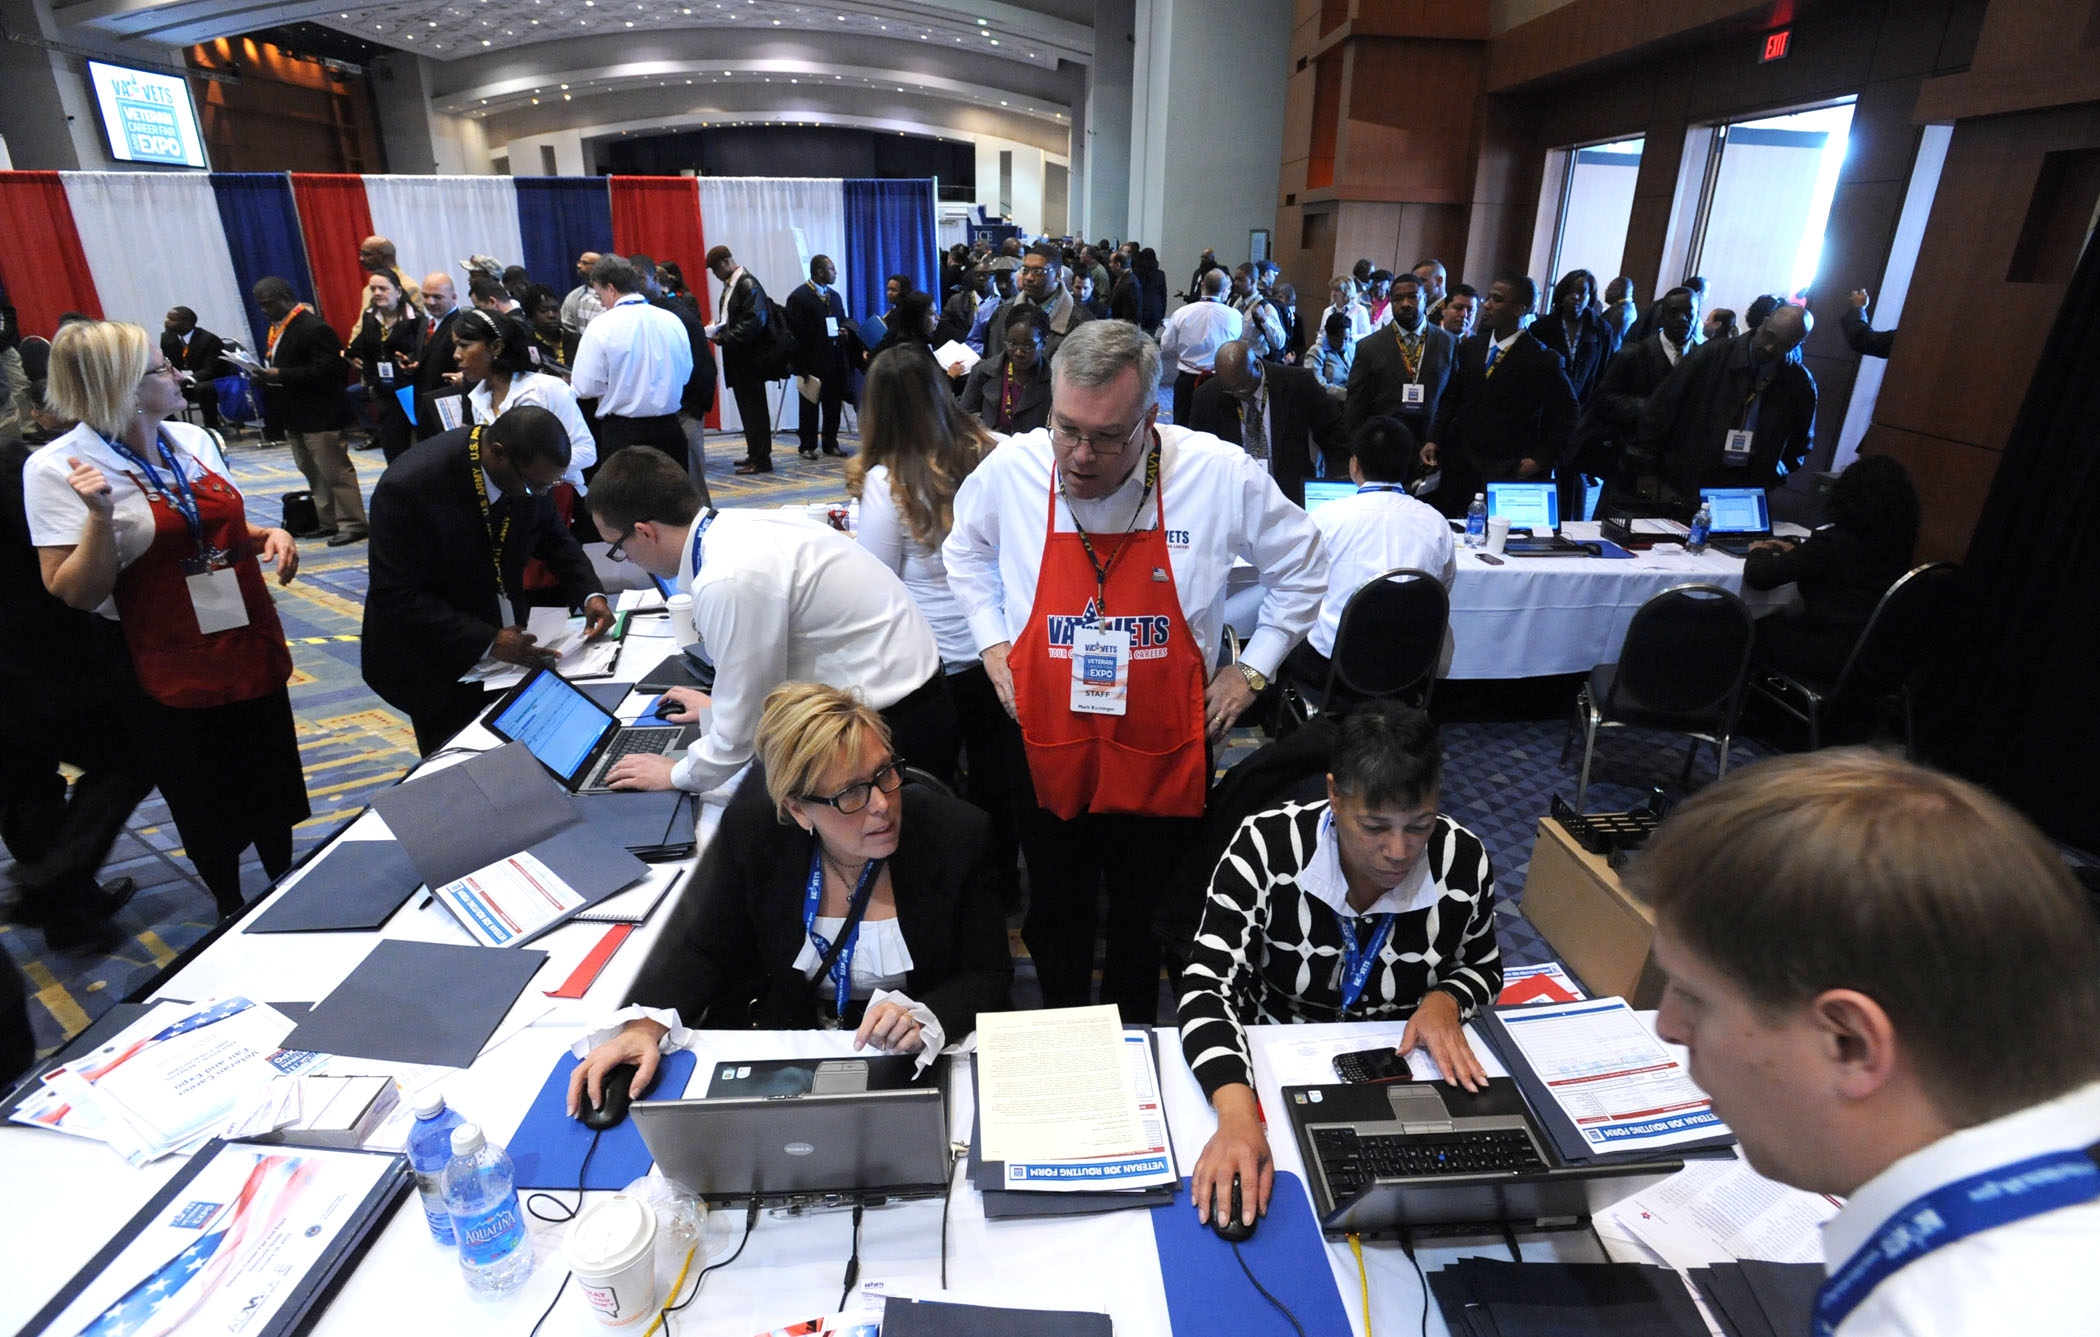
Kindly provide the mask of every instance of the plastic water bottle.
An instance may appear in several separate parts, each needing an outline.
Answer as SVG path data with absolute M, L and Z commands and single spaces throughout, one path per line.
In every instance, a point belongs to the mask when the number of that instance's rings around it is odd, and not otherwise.
M 500 1146 L 488 1143 L 478 1125 L 468 1122 L 454 1129 L 451 1137 L 452 1157 L 443 1174 L 444 1196 L 452 1220 L 461 1266 L 471 1290 L 492 1294 L 506 1292 L 520 1285 L 534 1268 L 532 1248 L 515 1184 L 515 1171 L 509 1156 Z
M 1687 551 L 1694 555 L 1700 555 L 1706 550 L 1712 521 L 1711 504 L 1703 501 L 1692 522 L 1686 546 Z
M 1467 512 L 1465 532 L 1465 546 L 1472 548 L 1480 548 L 1485 544 L 1487 512 L 1485 493 L 1477 493 Z
M 407 1139 L 407 1151 L 428 1225 L 434 1240 L 448 1248 L 455 1247 L 455 1237 L 442 1183 L 443 1173 L 452 1156 L 451 1133 L 465 1122 L 457 1112 L 449 1110 L 442 1095 L 434 1091 L 427 1091 L 418 1096 L 413 1106 L 416 1119 Z

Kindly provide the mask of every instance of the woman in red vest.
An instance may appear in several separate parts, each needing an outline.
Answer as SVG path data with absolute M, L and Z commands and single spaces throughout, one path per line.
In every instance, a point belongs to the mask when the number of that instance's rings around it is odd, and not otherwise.
M 286 685 L 293 664 L 260 564 L 273 565 L 280 585 L 294 578 L 299 557 L 287 531 L 251 525 L 217 443 L 207 431 L 168 418 L 182 407 L 181 386 L 143 328 L 114 322 L 79 322 L 62 329 L 53 344 L 47 393 L 49 407 L 78 425 L 31 457 L 24 471 L 25 504 L 46 587 L 67 604 L 119 621 L 141 689 L 140 719 L 111 722 L 139 739 L 191 860 L 225 915 L 241 908 L 239 856 L 251 843 L 272 880 L 291 867 L 292 828 L 310 812 Z

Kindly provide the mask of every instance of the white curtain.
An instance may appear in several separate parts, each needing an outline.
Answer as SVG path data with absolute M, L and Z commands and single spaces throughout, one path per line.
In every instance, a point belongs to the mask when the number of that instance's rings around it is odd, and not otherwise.
M 727 245 L 740 263 L 762 284 L 771 299 L 783 304 L 796 285 L 808 279 L 808 258 L 823 253 L 840 266 L 836 287 L 843 301 L 846 290 L 844 190 L 839 179 L 702 178 L 698 182 L 703 232 L 708 246 Z M 785 399 L 777 416 L 778 430 L 789 431 L 798 425 L 800 399 L 791 381 L 772 387 L 776 400 Z M 732 432 L 742 430 L 735 404 L 724 380 L 718 398 L 722 429 Z M 687 271 L 688 283 L 708 285 L 711 312 L 720 319 L 721 288 L 703 271 Z M 868 313 L 849 312 L 855 320 Z
M 61 172 L 81 243 L 106 319 L 143 325 L 157 345 L 167 309 L 179 305 L 195 310 L 201 327 L 245 345 L 252 341 L 245 307 L 209 176 L 205 172 Z
M 462 300 L 466 299 L 466 273 L 460 265 L 472 254 L 490 255 L 507 267 L 524 261 L 514 185 L 510 177 L 368 175 L 363 178 L 375 233 L 394 241 L 401 270 L 405 278 L 420 285 L 427 273 L 444 272 L 452 278 Z

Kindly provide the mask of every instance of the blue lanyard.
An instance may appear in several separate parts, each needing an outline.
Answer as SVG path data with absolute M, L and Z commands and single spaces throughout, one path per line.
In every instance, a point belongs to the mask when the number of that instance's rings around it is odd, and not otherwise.
M 1819 1337 L 1829 1337 L 1883 1280 L 1925 1255 L 1980 1232 L 2100 1197 L 2100 1164 L 2094 1151 L 2064 1149 L 1971 1176 L 1917 1198 L 1890 1217 L 1879 1231 L 1821 1286 L 1815 1305 L 1815 1331 Z
M 1370 975 L 1393 932 L 1397 914 L 1387 913 L 1371 916 L 1375 925 L 1369 946 L 1360 945 L 1358 937 L 1358 918 L 1338 914 L 1343 948 L 1343 968 L 1341 986 L 1343 1012 L 1355 1006 L 1367 986 Z M 1334 840 L 1333 818 L 1330 812 L 1323 820 L 1321 835 L 1324 842 Z
M 175 452 L 171 450 L 163 435 L 156 438 L 160 455 L 172 474 L 174 486 L 170 488 L 153 465 L 130 449 L 128 445 L 114 438 L 104 438 L 106 444 L 127 461 L 144 472 L 155 492 L 167 497 L 182 516 L 190 532 L 196 552 L 201 555 L 209 555 L 205 541 L 200 511 L 191 486 Z
M 695 528 L 691 549 L 691 564 L 693 579 L 696 580 L 702 566 L 704 537 L 708 529 L 720 513 L 711 506 Z
M 829 972 L 834 985 L 836 1015 L 843 1019 L 850 1000 L 851 966 L 861 925 L 856 918 L 855 909 L 864 905 L 880 872 L 882 860 L 878 858 L 867 861 L 851 895 L 846 919 L 855 922 Z M 805 932 L 821 956 L 831 953 L 832 943 L 815 929 L 815 923 L 821 899 L 823 874 L 821 855 L 822 848 L 819 842 L 812 851 L 805 896 Z

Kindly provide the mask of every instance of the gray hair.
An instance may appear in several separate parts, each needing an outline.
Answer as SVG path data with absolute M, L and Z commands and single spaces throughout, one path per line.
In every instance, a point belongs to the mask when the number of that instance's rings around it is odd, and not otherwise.
M 1160 355 L 1159 345 L 1138 327 L 1124 320 L 1089 320 L 1073 327 L 1063 340 L 1051 364 L 1055 378 L 1064 383 L 1091 389 L 1106 387 L 1116 381 L 1126 369 L 1135 369 L 1139 383 L 1148 396 L 1159 383 Z

